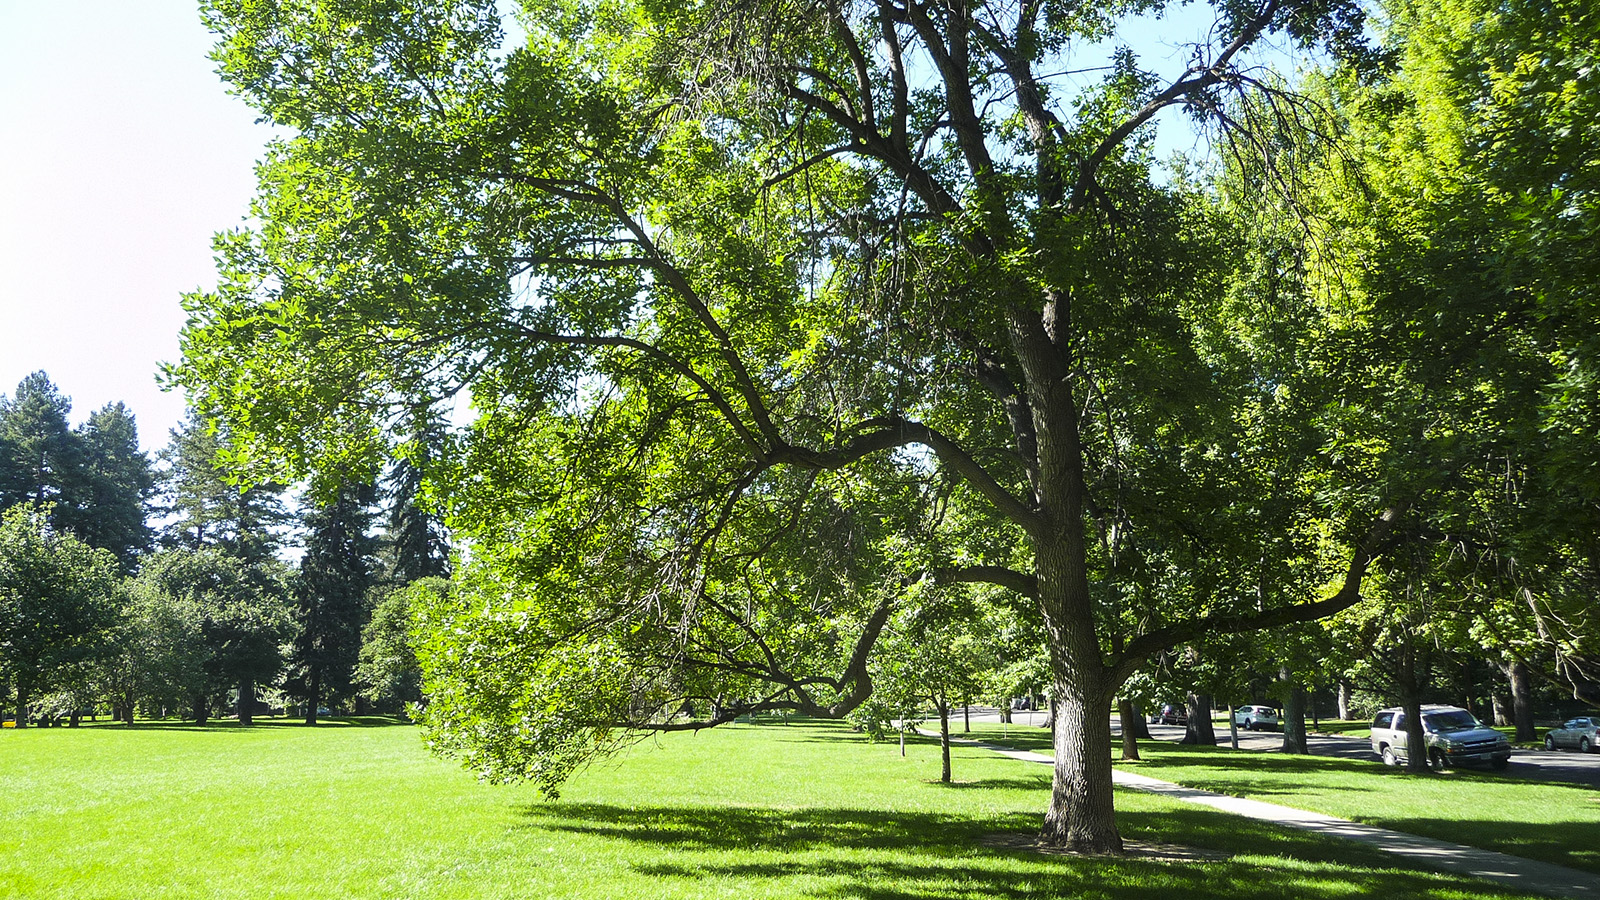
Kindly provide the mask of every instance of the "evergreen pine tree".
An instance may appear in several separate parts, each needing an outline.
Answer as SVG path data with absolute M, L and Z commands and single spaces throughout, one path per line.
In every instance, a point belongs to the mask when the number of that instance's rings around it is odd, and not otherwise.
M 85 455 L 81 437 L 70 428 L 68 421 L 71 404 L 42 371 L 28 375 L 18 386 L 15 397 L 7 399 L 0 395 L 0 439 L 6 451 L 6 458 L 0 466 L 0 509 L 31 501 L 41 507 L 51 504 L 50 521 L 57 527 L 70 527 L 79 523 L 81 506 L 86 489 Z
M 408 584 L 423 578 L 435 577 L 444 578 L 449 576 L 449 547 L 442 527 L 437 518 L 420 504 L 422 477 L 420 467 L 403 458 L 395 464 L 388 479 L 390 502 L 387 525 L 388 552 L 390 557 L 390 576 L 395 583 Z
M 290 651 L 287 692 L 305 704 L 305 723 L 315 725 L 319 703 L 340 701 L 353 692 L 353 678 L 359 655 L 362 630 L 369 616 L 365 595 L 373 580 L 373 554 L 375 542 L 369 535 L 376 492 L 372 483 L 346 481 L 330 499 L 313 507 L 303 520 L 308 533 L 295 594 L 295 634 Z
M 254 485 L 243 488 L 229 481 L 217 460 L 227 441 L 203 421 L 193 417 L 171 432 L 168 446 L 159 454 L 167 466 L 164 474 L 165 512 L 173 517 L 162 536 L 163 545 L 193 549 L 212 547 L 238 559 L 258 564 L 274 556 L 281 543 L 275 530 L 290 520 L 280 501 L 281 486 L 273 484 Z
M 149 500 L 154 489 L 155 479 L 148 457 L 140 450 L 134 416 L 124 404 L 118 402 L 93 413 L 79 431 L 86 462 L 83 480 L 85 505 L 73 530 L 88 544 L 111 551 L 118 559 L 124 573 L 131 572 L 151 544 L 151 531 L 146 522 Z
M 424 474 L 430 463 L 442 456 L 446 434 L 443 425 L 424 410 L 416 416 L 412 440 L 400 448 L 401 452 L 390 471 L 387 481 L 388 504 L 385 541 L 388 577 L 394 584 L 405 585 L 424 578 L 447 578 L 449 574 L 449 545 L 442 523 L 426 506 L 423 498 Z

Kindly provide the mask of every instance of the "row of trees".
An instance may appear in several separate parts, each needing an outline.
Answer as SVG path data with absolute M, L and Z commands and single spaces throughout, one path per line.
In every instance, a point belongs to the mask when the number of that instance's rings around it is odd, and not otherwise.
M 1053 705 L 1055 781 L 1042 832 L 1049 842 L 1098 853 L 1118 850 L 1105 709 L 1162 655 L 1252 632 L 1283 637 L 1277 669 L 1305 677 L 1293 627 L 1341 615 L 1346 640 L 1420 649 L 1454 627 L 1581 693 L 1592 683 L 1600 524 L 1600 350 L 1592 240 L 1600 217 L 1596 13 L 1582 0 L 1390 0 L 1216 0 L 1206 35 L 1165 57 L 1114 45 L 1118 25 L 1182 5 L 951 0 L 707 0 L 661 5 L 526 0 L 509 34 L 496 2 L 460 0 L 423 6 L 206 2 L 222 76 L 285 134 L 260 168 L 259 228 L 219 236 L 220 289 L 191 296 L 177 382 L 234 436 L 238 471 L 265 483 L 370 467 L 407 443 L 413 417 L 469 391 L 479 418 L 427 478 L 471 555 L 451 594 L 419 608 L 431 743 L 491 777 L 532 779 L 552 792 L 575 767 L 647 730 L 702 729 L 765 710 L 849 716 L 917 649 L 983 630 L 991 592 L 1031 609 Z M 1218 152 L 1200 159 L 1157 159 L 1155 133 L 1188 120 Z M 1308 75 L 1272 71 L 1285 53 L 1303 53 Z
M 80 430 L 66 426 L 70 405 L 40 372 L 20 384 L 15 400 L 0 399 L 0 434 L 5 434 L 7 484 L 26 484 L 0 502 L 0 683 L 14 701 L 16 724 L 104 709 L 132 723 L 136 708 L 156 716 L 180 714 L 202 722 L 227 708 L 247 724 L 265 705 L 258 694 L 297 701 L 313 723 L 320 705 L 365 700 L 395 705 L 419 700 L 416 667 L 405 636 L 410 585 L 446 574 L 446 546 L 437 523 L 419 507 L 416 479 L 403 464 L 391 472 L 390 513 L 384 535 L 373 533 L 377 492 L 371 481 L 344 481 L 297 519 L 286 513 L 277 485 L 237 486 L 224 476 L 225 440 L 196 420 L 174 431 L 158 468 L 139 450 L 133 417 L 119 403 L 93 415 Z M 304 538 L 298 566 L 287 564 L 280 553 L 297 534 Z

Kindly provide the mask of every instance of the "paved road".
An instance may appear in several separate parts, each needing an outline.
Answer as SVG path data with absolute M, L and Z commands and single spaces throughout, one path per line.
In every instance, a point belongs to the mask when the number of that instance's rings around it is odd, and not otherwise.
M 1600 789 L 1600 753 L 1580 754 L 1573 751 L 1552 751 L 1516 749 L 1509 766 L 1497 774 L 1543 781 L 1574 783 Z M 1366 738 L 1331 735 L 1308 735 L 1308 748 L 1313 755 L 1347 758 L 1381 764 Z M 1240 749 L 1258 752 L 1280 752 L 1282 743 L 1282 732 L 1251 732 L 1240 730 L 1239 735 Z M 1149 725 L 1153 739 L 1177 742 L 1185 731 L 1181 726 Z M 1041 725 L 1044 721 L 1044 712 L 1015 711 L 1013 715 L 1013 726 Z M 998 711 L 987 709 L 981 711 L 975 707 L 972 716 L 974 722 L 994 723 L 999 721 Z M 1227 746 L 1230 742 L 1229 731 L 1220 724 L 1217 730 L 1219 746 Z M 1111 723 L 1114 736 L 1120 738 L 1120 723 L 1114 717 Z M 1476 768 L 1463 768 L 1462 772 L 1481 771 Z
M 1513 751 L 1510 765 L 1498 774 L 1537 780 L 1576 783 L 1600 789 L 1600 753 L 1581 754 L 1571 751 L 1517 750 Z M 1380 764 L 1367 739 L 1332 735 L 1308 735 L 1308 749 L 1315 755 L 1365 760 Z M 1277 752 L 1281 750 L 1282 736 L 1280 732 L 1239 732 L 1240 749 L 1263 752 Z M 1155 739 L 1176 741 L 1182 738 L 1185 729 L 1177 726 L 1150 725 L 1151 734 Z M 1226 746 L 1231 742 L 1227 729 L 1218 727 L 1218 744 Z M 1113 719 L 1113 732 L 1120 737 L 1120 726 Z

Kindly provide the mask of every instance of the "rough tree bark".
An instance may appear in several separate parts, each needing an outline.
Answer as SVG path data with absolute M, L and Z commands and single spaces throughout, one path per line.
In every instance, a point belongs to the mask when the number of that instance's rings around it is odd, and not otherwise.
M 1283 737 L 1282 752 L 1294 754 L 1308 754 L 1305 714 L 1306 710 L 1306 691 L 1299 679 L 1289 668 L 1283 667 L 1280 673 L 1280 679 L 1285 682 L 1286 689 L 1282 720 Z
M 1419 672 L 1424 666 L 1408 635 L 1401 648 L 1396 676 L 1404 718 L 1404 728 L 1407 740 L 1407 771 L 1414 773 L 1424 773 L 1430 771 L 1430 758 L 1421 716 Z
M 304 724 L 310 726 L 317 725 L 317 711 L 320 701 L 320 673 L 313 671 L 309 683 L 309 688 L 304 719 Z
M 238 687 L 237 716 L 240 724 L 246 726 L 253 725 L 253 714 L 252 709 L 255 702 L 254 679 L 245 678 L 240 680 Z
M 1351 717 L 1350 707 L 1351 701 L 1351 687 L 1347 680 L 1341 678 L 1337 684 L 1336 699 L 1337 707 L 1337 717 L 1342 721 L 1348 721 Z
M 1186 696 L 1187 716 L 1188 720 L 1184 736 L 1180 743 L 1204 746 L 1213 746 L 1217 743 L 1212 714 L 1213 701 L 1210 694 L 1191 692 Z
M 1138 704 L 1132 704 L 1134 716 L 1133 728 L 1135 736 L 1140 740 L 1152 740 L 1153 738 L 1149 728 L 1149 724 L 1147 719 L 1141 708 Z
M 1126 760 L 1140 760 L 1138 744 L 1137 726 L 1142 720 L 1130 699 L 1119 696 L 1117 704 L 1120 725 L 1122 744 L 1121 759 Z
M 950 784 L 952 779 L 950 731 L 949 718 L 950 708 L 946 699 L 941 695 L 936 701 L 939 714 L 940 726 L 941 761 L 941 783 Z
M 1532 679 L 1527 664 L 1519 660 L 1511 664 L 1507 671 L 1511 688 L 1513 708 L 1513 719 L 1516 741 L 1533 741 L 1537 739 L 1532 702 Z

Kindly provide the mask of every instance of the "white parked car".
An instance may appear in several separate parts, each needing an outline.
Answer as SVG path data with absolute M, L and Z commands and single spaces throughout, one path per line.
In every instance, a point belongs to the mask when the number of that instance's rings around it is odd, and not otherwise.
M 1421 711 L 1429 763 L 1435 770 L 1467 762 L 1488 763 L 1497 769 L 1505 768 L 1511 755 L 1510 740 L 1503 734 L 1484 725 L 1468 711 L 1458 707 L 1438 705 L 1423 705 Z M 1408 742 L 1404 711 L 1399 707 L 1378 712 L 1371 729 L 1371 745 L 1374 753 L 1378 754 L 1386 765 L 1396 765 L 1408 758 Z
M 1234 723 L 1252 731 L 1263 729 L 1274 730 L 1278 729 L 1280 722 L 1278 711 L 1271 707 L 1259 705 L 1247 705 L 1239 707 L 1233 711 L 1233 717 Z

